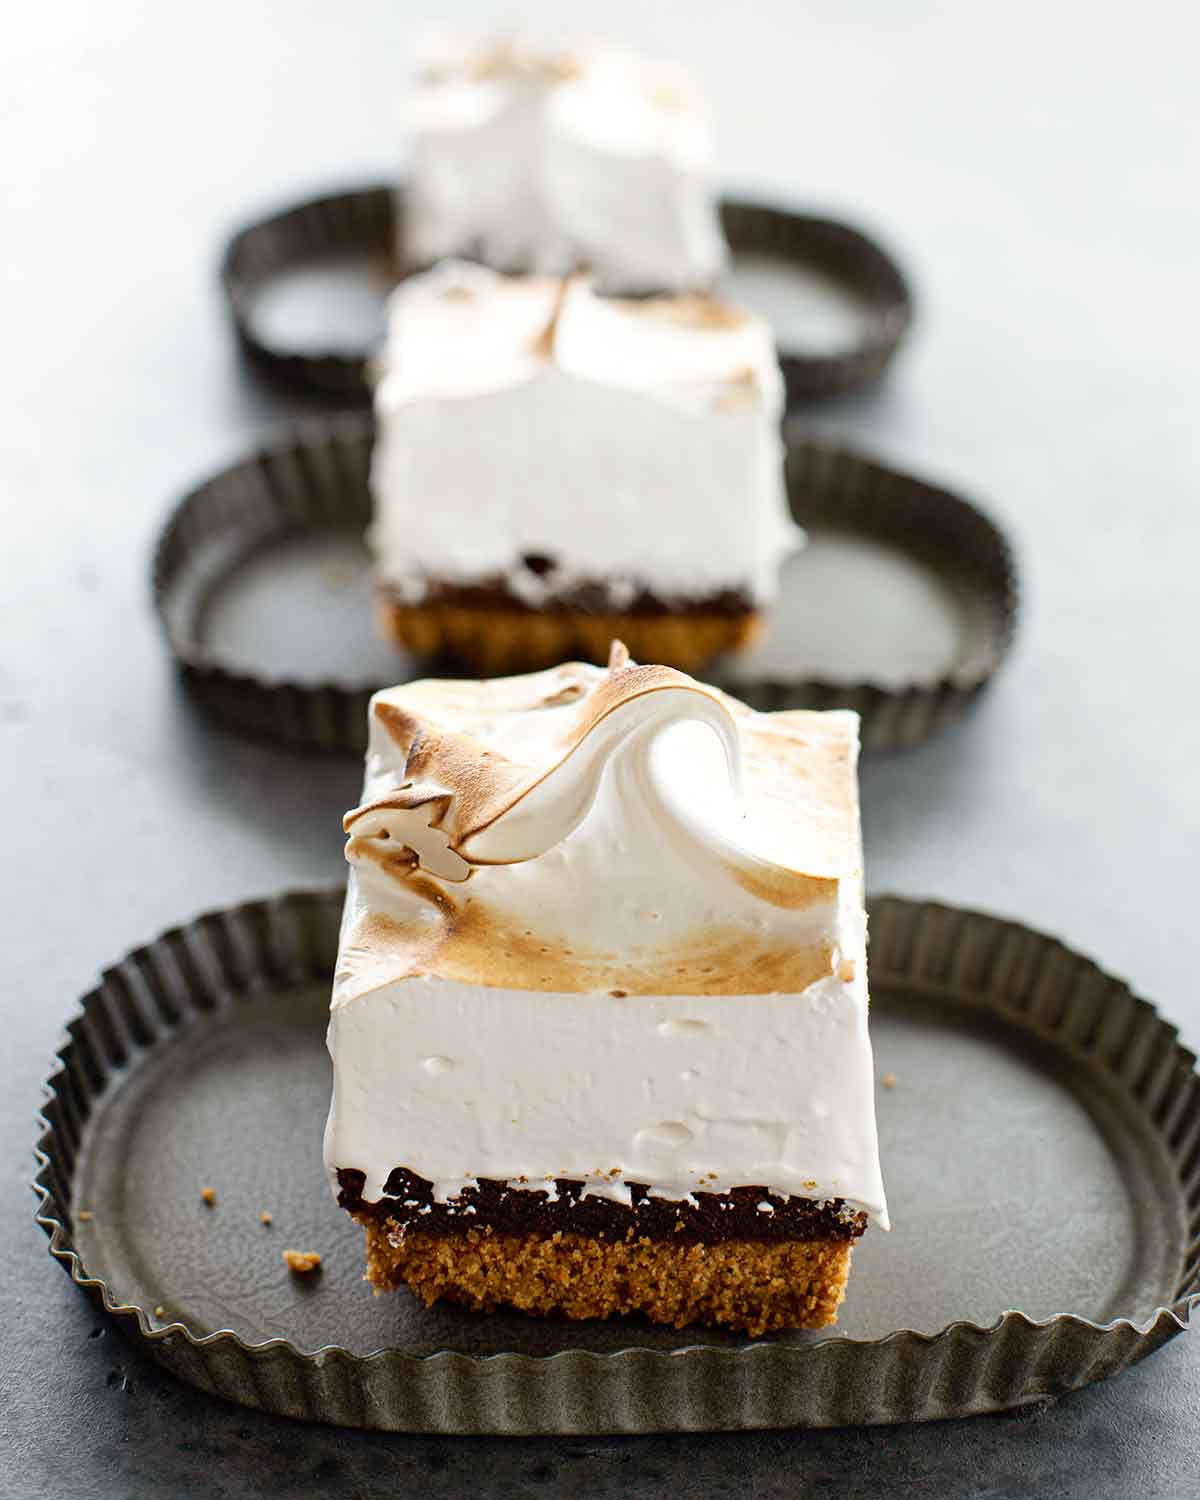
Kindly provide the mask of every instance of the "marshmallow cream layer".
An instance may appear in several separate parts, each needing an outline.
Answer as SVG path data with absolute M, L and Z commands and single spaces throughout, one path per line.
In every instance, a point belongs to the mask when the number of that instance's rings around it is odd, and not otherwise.
M 676 671 L 620 662 L 607 671 L 579 664 L 494 682 L 417 682 L 373 699 L 363 804 L 346 816 L 351 871 L 329 1027 L 335 1086 L 326 1137 L 326 1165 L 363 1171 L 365 1199 L 378 1201 L 395 1166 L 432 1181 L 441 1202 L 481 1177 L 553 1193 L 553 1178 L 585 1181 L 586 1191 L 627 1203 L 631 1181 L 669 1199 L 754 1185 L 787 1197 L 841 1198 L 887 1225 L 875 1130 L 856 778 L 857 720 L 853 713 L 758 713 Z
M 508 45 L 484 49 L 447 50 L 418 82 L 409 115 L 412 155 L 401 251 L 409 264 L 427 264 L 447 256 L 466 255 L 505 269 L 556 274 L 587 266 L 607 290 L 682 290 L 710 284 L 724 264 L 726 254 L 711 186 L 712 148 L 704 110 L 691 80 L 680 70 L 609 49 L 554 54 Z
M 402 284 L 393 296 L 375 401 L 378 433 L 371 472 L 375 519 L 370 533 L 380 580 L 406 603 L 420 603 L 430 581 L 466 585 L 496 580 L 533 608 L 584 583 L 603 582 L 617 610 L 646 588 L 665 602 L 705 599 L 731 589 L 757 607 L 776 597 L 780 563 L 803 539 L 789 515 L 783 479 L 783 385 L 770 331 L 759 318 L 702 295 L 636 301 L 599 297 L 583 279 L 511 278 L 466 263 L 448 263 Z

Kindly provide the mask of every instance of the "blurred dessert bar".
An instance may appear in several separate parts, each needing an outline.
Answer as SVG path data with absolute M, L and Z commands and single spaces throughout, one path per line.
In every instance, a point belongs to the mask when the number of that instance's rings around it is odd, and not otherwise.
M 419 655 L 450 652 L 484 675 L 551 665 L 577 655 L 603 662 L 611 638 L 623 637 L 634 655 L 694 671 L 714 656 L 752 643 L 778 590 L 779 564 L 803 539 L 788 515 L 780 434 L 784 390 L 770 331 L 762 320 L 701 293 L 651 299 L 600 298 L 583 278 L 512 278 L 467 263 L 447 263 L 403 283 L 394 293 L 375 401 L 378 433 L 372 471 L 378 612 L 383 633 Z
M 846 1284 L 852 1247 L 871 1219 L 888 1226 L 876 1144 L 856 768 L 858 719 L 851 712 L 761 714 L 675 670 L 631 664 L 617 647 L 608 670 L 574 662 L 540 674 L 488 681 L 421 681 L 375 695 L 363 803 L 345 817 L 351 871 L 328 1034 L 335 1075 L 325 1157 L 339 1201 L 365 1228 L 368 1279 L 380 1290 L 407 1285 L 420 1298 L 583 1318 L 635 1313 L 678 1327 L 697 1321 L 759 1332 L 833 1323 Z
M 446 48 L 418 81 L 410 113 L 412 156 L 402 218 L 400 253 L 405 266 L 423 266 L 449 256 L 467 256 L 503 270 L 560 274 L 587 267 L 605 290 L 638 291 L 693 289 L 709 285 L 726 260 L 711 183 L 712 149 L 704 108 L 686 72 L 607 48 L 554 53 L 511 44 Z

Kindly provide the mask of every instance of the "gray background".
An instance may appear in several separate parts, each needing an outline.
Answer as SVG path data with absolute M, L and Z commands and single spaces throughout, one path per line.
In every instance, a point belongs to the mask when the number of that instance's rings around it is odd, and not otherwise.
M 259 387 L 239 368 L 213 285 L 218 245 L 230 224 L 288 197 L 396 171 L 411 13 L 399 5 L 213 0 L 198 6 L 75 1 L 6 16 L 2 119 L 3 630 L 0 639 L 3 1016 L 3 1325 L 0 1492 L 17 1495 L 486 1493 L 1194 1494 L 1200 1339 L 1184 1336 L 1135 1372 L 1028 1416 L 898 1430 L 592 1441 L 436 1441 L 313 1430 L 220 1405 L 162 1377 L 97 1320 L 47 1257 L 27 1189 L 38 1093 L 63 1022 L 99 967 L 164 926 L 211 905 L 340 875 L 339 815 L 355 794 L 358 768 L 239 742 L 200 723 L 179 695 L 147 608 L 147 552 L 170 497 L 299 409 Z M 609 1 L 603 28 L 691 61 L 715 100 L 723 182 L 838 212 L 882 233 L 912 270 L 922 302 L 917 336 L 883 390 L 813 412 L 814 425 L 978 497 L 1011 527 L 1025 571 L 1025 612 L 1015 656 L 977 713 L 938 743 L 864 767 L 865 830 L 872 887 L 995 909 L 1052 930 L 1131 980 L 1199 1042 L 1193 863 L 1200 827 L 1196 690 L 1197 254 L 1195 31 L 1185 6 L 886 3 L 706 7 Z M 455 18 L 570 22 L 569 7 L 461 5 Z

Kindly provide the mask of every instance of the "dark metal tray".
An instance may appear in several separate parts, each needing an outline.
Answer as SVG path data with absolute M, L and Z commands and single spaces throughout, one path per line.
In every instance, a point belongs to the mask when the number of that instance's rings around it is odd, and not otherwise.
M 336 889 L 287 895 L 203 916 L 124 958 L 84 1000 L 47 1089 L 36 1186 L 52 1256 L 124 1332 L 183 1380 L 231 1400 L 292 1416 L 355 1426 L 456 1433 L 580 1433 L 889 1423 L 968 1415 L 1019 1406 L 1119 1373 L 1186 1327 L 1200 1292 L 1200 1078 L 1172 1028 L 1125 985 L 1052 939 L 996 917 L 887 897 L 871 903 L 872 1022 L 878 1073 L 881 1148 L 895 1230 L 869 1232 L 859 1248 L 838 1329 L 752 1339 L 710 1331 L 675 1332 L 632 1320 L 587 1324 L 421 1307 L 406 1293 L 376 1299 L 362 1280 L 361 1232 L 331 1202 L 320 1149 L 331 1075 L 323 1042 L 343 891 Z M 319 1275 L 295 1279 L 283 1268 L 283 1248 L 317 1249 L 325 1258 Z
M 377 186 L 307 200 L 242 229 L 231 238 L 222 260 L 221 282 L 239 340 L 250 357 L 272 374 L 342 401 L 369 401 L 368 363 L 384 332 L 384 299 L 400 274 L 394 255 L 404 190 Z M 722 222 L 733 256 L 723 291 L 757 309 L 774 325 L 789 401 L 830 395 L 878 380 L 903 341 L 913 317 L 913 303 L 907 280 L 891 256 L 864 232 L 839 221 L 762 204 L 729 200 L 721 204 Z
M 197 700 L 224 725 L 305 745 L 362 752 L 370 692 L 431 670 L 374 637 L 369 564 L 362 537 L 372 507 L 367 483 L 373 425 L 365 413 L 320 420 L 203 483 L 180 502 L 160 538 L 154 564 L 154 599 L 171 650 Z M 785 565 L 781 594 L 763 642 L 747 655 L 716 664 L 704 675 L 759 709 L 844 707 L 859 711 L 867 749 L 894 749 L 919 743 L 962 715 L 994 674 L 1011 642 L 1018 586 L 1010 548 L 998 528 L 967 500 L 846 450 L 807 440 L 795 430 L 789 436 L 786 475 L 792 512 L 809 533 L 809 545 Z

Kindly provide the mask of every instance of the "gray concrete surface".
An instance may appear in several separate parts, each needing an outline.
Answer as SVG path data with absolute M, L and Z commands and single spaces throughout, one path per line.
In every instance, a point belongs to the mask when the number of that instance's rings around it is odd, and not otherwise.
M 99 967 L 165 925 L 203 908 L 340 873 L 339 816 L 355 792 L 358 768 L 237 741 L 199 722 L 178 692 L 148 611 L 147 552 L 171 496 L 304 406 L 261 389 L 238 365 L 214 287 L 221 236 L 233 222 L 308 189 L 377 178 L 401 163 L 400 109 L 412 14 L 388 3 L 69 4 L 6 16 L 0 150 L 3 506 L 0 725 L 3 858 L 0 1221 L 0 1494 L 19 1496 L 494 1494 L 634 1495 L 1193 1495 L 1199 1487 L 1200 1338 L 1188 1335 L 1119 1380 L 1026 1415 L 916 1429 L 608 1440 L 448 1441 L 313 1430 L 222 1405 L 170 1381 L 102 1325 L 47 1257 L 27 1188 L 39 1090 L 63 1022 Z M 918 335 L 883 390 L 813 412 L 813 425 L 977 496 L 1012 529 L 1026 574 L 1026 608 L 1015 656 L 978 713 L 935 744 L 865 766 L 863 788 L 871 886 L 989 908 L 1052 930 L 1125 976 L 1199 1042 L 1194 863 L 1200 827 L 1197 685 L 1197 168 L 1196 23 L 1183 5 L 973 7 L 871 0 L 845 7 L 614 4 L 604 10 L 603 29 L 688 58 L 715 97 L 725 183 L 841 213 L 881 232 L 910 266 L 922 302 Z M 563 6 L 460 4 L 462 19 L 572 19 Z

